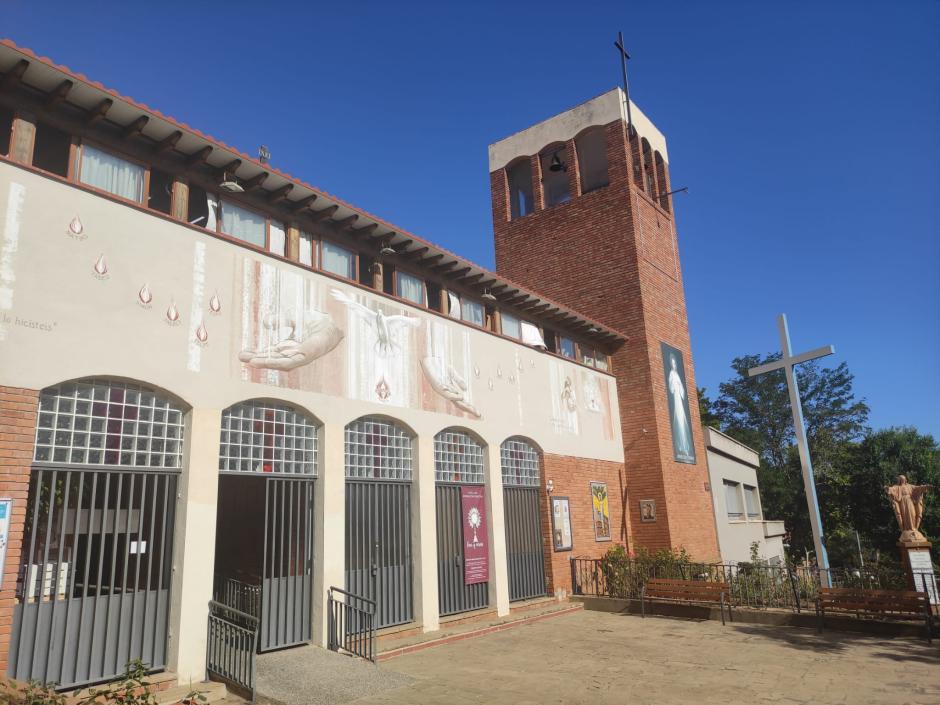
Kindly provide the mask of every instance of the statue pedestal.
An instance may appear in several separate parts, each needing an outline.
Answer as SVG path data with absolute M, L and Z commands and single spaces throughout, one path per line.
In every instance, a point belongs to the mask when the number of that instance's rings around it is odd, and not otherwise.
M 917 538 L 904 536 L 897 543 L 900 553 L 901 561 L 907 577 L 908 589 L 922 592 L 927 592 L 930 597 L 934 614 L 940 614 L 940 600 L 931 561 L 931 542 L 922 536 Z

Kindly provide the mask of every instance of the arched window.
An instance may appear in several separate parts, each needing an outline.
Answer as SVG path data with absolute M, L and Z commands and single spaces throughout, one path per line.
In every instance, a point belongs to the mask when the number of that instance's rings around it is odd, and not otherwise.
M 106 465 L 136 467 L 180 468 L 182 464 L 183 412 L 180 405 L 144 387 L 135 384 L 106 380 L 92 379 L 60 384 L 43 390 L 41 395 L 34 457 L 34 461 L 86 465 Z
M 246 472 L 288 474 L 317 476 L 317 426 L 312 419 L 288 405 L 256 400 L 237 403 L 223 412 L 219 459 L 219 469 L 223 472 Z
M 531 168 L 531 162 L 527 157 L 516 161 L 506 169 L 508 183 L 510 203 L 510 214 L 512 220 L 530 214 L 534 209 L 534 203 Z
M 413 464 L 412 460 L 413 444 L 411 435 L 403 428 L 391 421 L 376 417 L 363 417 L 347 425 L 345 431 L 345 467 L 346 477 L 352 479 L 378 479 L 411 481 L 413 472 Z
M 483 446 L 474 438 L 465 432 L 447 429 L 437 434 L 434 439 L 435 471 L 435 478 L 437 482 L 451 483 L 484 484 L 484 465 Z
M 500 451 L 503 485 L 536 487 L 540 485 L 540 456 L 538 450 L 529 442 L 521 438 L 509 438 L 501 444 Z
M 652 154 L 649 142 L 644 137 L 642 140 L 643 171 L 644 187 L 648 194 L 653 198 L 657 197 L 654 172 L 652 161 Z
M 603 128 L 598 127 L 585 132 L 576 139 L 576 145 L 582 194 L 607 186 L 609 182 L 605 132 Z
M 665 194 L 669 191 L 666 175 L 666 169 L 664 161 L 660 153 L 657 150 L 654 154 L 654 160 L 657 180 L 660 186 L 659 204 L 665 211 L 669 212 L 669 197 Z
M 567 171 L 568 167 L 568 157 L 566 148 L 562 143 L 543 150 L 540 156 L 541 174 L 543 189 L 543 196 L 545 207 L 549 207 L 569 201 L 571 196 Z

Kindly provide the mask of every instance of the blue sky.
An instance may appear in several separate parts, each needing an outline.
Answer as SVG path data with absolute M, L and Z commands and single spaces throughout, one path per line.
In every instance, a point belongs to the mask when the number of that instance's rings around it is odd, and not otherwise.
M 621 77 L 612 41 L 621 29 L 631 54 L 631 88 L 634 99 L 668 137 L 673 185 L 690 187 L 675 203 L 697 379 L 714 396 L 735 355 L 779 349 L 774 316 L 787 312 L 796 351 L 831 343 L 856 376 L 856 392 L 870 403 L 872 426 L 911 425 L 940 436 L 940 2 L 925 0 L 882 2 L 651 2 L 349 3 L 165 2 L 157 4 L 5 0 L 1 34 L 250 153 L 267 143 L 275 166 L 489 267 L 493 257 L 486 147 L 489 143 L 611 88 Z

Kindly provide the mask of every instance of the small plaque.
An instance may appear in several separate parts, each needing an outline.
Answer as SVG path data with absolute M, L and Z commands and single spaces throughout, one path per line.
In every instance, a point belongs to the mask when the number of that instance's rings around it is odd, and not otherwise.
M 656 502 L 652 499 L 648 499 L 646 500 L 640 500 L 639 504 L 640 506 L 640 517 L 642 522 L 656 522 Z
M 568 497 L 551 497 L 552 515 L 552 524 L 553 546 L 555 551 L 570 551 L 573 547 L 569 499 Z
M 2 587 L 2 582 L 4 571 L 11 520 L 13 499 L 0 499 L 0 587 Z
M 914 584 L 915 591 L 927 593 L 931 606 L 940 604 L 938 597 L 936 581 L 929 550 L 908 550 L 907 553 Z

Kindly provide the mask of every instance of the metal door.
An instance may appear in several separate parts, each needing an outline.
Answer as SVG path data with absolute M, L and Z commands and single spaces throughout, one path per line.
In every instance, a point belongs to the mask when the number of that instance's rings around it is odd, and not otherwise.
M 488 583 L 484 582 L 468 585 L 464 584 L 464 557 L 463 520 L 460 489 L 461 485 L 436 483 L 436 493 L 439 599 L 439 613 L 443 616 L 484 608 L 488 605 Z
M 539 491 L 537 487 L 504 486 L 504 518 L 506 529 L 506 542 L 509 582 L 510 601 L 515 601 L 544 596 L 546 592 L 542 533 L 540 512 Z
M 314 480 L 267 477 L 265 484 L 266 495 L 264 553 L 262 579 L 259 651 L 266 651 L 306 643 L 311 639 Z
M 69 687 L 105 680 L 120 674 L 130 660 L 139 659 L 155 670 L 166 665 L 168 612 L 177 483 L 177 473 L 150 469 L 139 471 L 61 468 L 39 465 L 33 469 L 26 520 L 26 531 L 17 581 L 8 672 L 14 679 L 50 682 Z
M 382 480 L 371 481 L 346 479 L 346 590 L 354 595 L 376 602 L 377 615 L 376 627 L 381 628 L 410 622 L 413 618 L 413 572 L 411 542 L 411 483 Z

